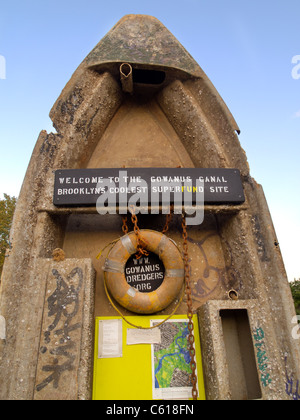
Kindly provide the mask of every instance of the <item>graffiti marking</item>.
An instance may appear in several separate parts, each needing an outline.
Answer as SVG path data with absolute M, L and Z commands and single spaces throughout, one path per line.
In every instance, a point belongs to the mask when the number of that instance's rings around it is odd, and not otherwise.
M 57 270 L 53 268 L 52 273 L 56 280 L 56 290 L 47 298 L 48 306 L 48 316 L 52 321 L 44 333 L 44 345 L 40 349 L 41 354 L 46 354 L 49 349 L 49 355 L 53 356 L 51 364 L 47 364 L 42 367 L 42 371 L 51 373 L 51 374 L 38 385 L 35 390 L 40 391 L 51 383 L 53 383 L 53 387 L 57 389 L 59 385 L 59 380 L 64 372 L 74 370 L 74 364 L 76 357 L 71 353 L 75 347 L 75 343 L 72 339 L 72 332 L 82 327 L 80 323 L 72 323 L 79 310 L 79 294 L 83 284 L 83 272 L 79 267 L 75 267 L 71 272 L 65 281 Z M 52 339 L 55 342 L 51 345 Z M 75 287 L 74 283 L 77 283 L 77 287 Z M 59 341 L 56 340 L 60 337 Z
M 267 387 L 272 381 L 270 377 L 270 375 L 267 371 L 269 367 L 268 364 L 268 360 L 266 347 L 264 339 L 265 338 L 265 334 L 262 328 L 261 327 L 257 327 L 254 332 L 254 337 L 256 350 L 257 350 L 256 354 L 257 358 L 258 366 L 261 376 L 260 375 L 261 382 L 264 387 Z

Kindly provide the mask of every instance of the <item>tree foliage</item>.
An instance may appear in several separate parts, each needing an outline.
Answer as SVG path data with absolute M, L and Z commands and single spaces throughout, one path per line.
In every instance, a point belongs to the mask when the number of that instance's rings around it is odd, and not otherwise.
M 290 285 L 293 297 L 295 304 L 296 311 L 297 315 L 300 315 L 300 279 L 294 280 L 294 281 L 290 283 Z
M 4 264 L 5 258 L 5 254 L 7 249 L 10 245 L 9 240 L 9 234 L 16 205 L 17 199 L 16 197 L 11 197 L 4 193 L 4 199 L 0 200 L 0 275 L 1 277 L 2 269 Z

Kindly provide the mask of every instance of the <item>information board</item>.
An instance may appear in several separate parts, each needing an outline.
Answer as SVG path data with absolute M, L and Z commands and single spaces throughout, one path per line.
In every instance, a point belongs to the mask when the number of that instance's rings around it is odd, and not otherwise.
M 189 382 L 189 356 L 186 346 L 187 315 L 176 315 L 157 329 L 151 330 L 139 330 L 135 329 L 122 320 L 122 353 L 117 355 L 112 350 L 112 356 L 99 357 L 99 346 L 108 348 L 113 347 L 119 348 L 118 337 L 109 336 L 110 343 L 103 343 L 103 337 L 100 330 L 103 329 L 103 322 L 121 322 L 121 317 L 96 317 L 96 327 L 93 392 L 93 400 L 142 400 L 165 399 L 171 400 L 184 399 L 190 399 L 191 389 Z M 197 367 L 198 389 L 198 400 L 205 400 L 205 393 L 201 357 L 200 341 L 197 315 L 193 319 L 195 327 L 195 344 Z M 139 316 L 127 317 L 132 324 L 149 327 L 167 318 L 166 316 Z M 120 328 L 115 327 L 119 334 Z

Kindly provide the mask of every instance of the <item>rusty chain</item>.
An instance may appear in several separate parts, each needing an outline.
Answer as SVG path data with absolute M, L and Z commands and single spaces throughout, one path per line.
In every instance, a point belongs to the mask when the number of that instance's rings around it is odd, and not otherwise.
M 188 251 L 188 246 L 187 237 L 188 239 L 186 220 L 184 214 L 182 217 L 183 241 L 183 253 L 184 259 L 185 279 L 186 289 L 187 305 L 188 327 L 189 333 L 188 338 L 190 358 L 191 358 L 190 365 L 192 371 L 191 375 L 192 389 L 192 394 L 193 400 L 197 400 L 198 395 L 197 384 L 196 364 L 195 355 L 195 349 L 194 342 L 195 344 L 194 333 L 193 315 L 192 300 L 192 294 L 190 282 L 190 269 Z
M 171 205 L 170 208 L 170 213 L 166 215 L 166 220 L 165 225 L 162 231 L 163 234 L 167 233 L 167 232 L 169 229 L 169 225 L 172 220 L 173 217 L 174 205 Z
M 190 364 L 191 369 L 192 395 L 193 400 L 197 400 L 198 395 L 197 382 L 195 351 L 195 345 L 193 317 L 192 296 L 190 281 L 190 268 L 188 252 L 188 238 L 186 220 L 184 215 L 182 215 L 183 246 L 184 267 L 185 273 L 185 286 L 187 301 L 187 308 L 188 326 L 189 334 L 187 339 L 188 343 L 190 358 L 191 359 Z M 137 248 L 138 250 L 137 259 L 141 258 L 144 255 L 149 255 L 145 248 L 145 245 L 142 240 L 140 234 L 140 230 L 138 226 L 138 220 L 132 207 L 132 215 L 131 219 L 134 226 L 134 231 L 137 237 Z M 173 216 L 173 207 L 171 207 L 170 212 L 166 217 L 166 222 L 162 232 L 164 235 L 169 229 L 169 225 Z M 127 217 L 123 216 L 123 223 L 122 230 L 124 234 L 128 234 Z
M 122 216 L 122 220 L 123 224 L 122 226 L 122 230 L 124 234 L 125 236 L 129 231 L 127 223 L 127 216 Z
M 170 213 L 166 215 L 166 220 L 165 225 L 162 231 L 163 234 L 167 233 L 169 229 L 169 225 L 172 220 L 173 216 L 173 211 L 174 207 L 172 204 L 170 208 Z M 125 235 L 129 232 L 129 229 L 127 223 L 128 219 L 127 216 L 122 216 L 122 222 L 123 222 L 122 226 L 122 230 Z M 133 219 L 133 215 L 135 216 L 133 221 L 132 221 L 137 228 L 138 228 L 137 223 L 137 218 L 134 212 L 134 208 L 132 211 L 132 217 L 131 219 Z
M 146 248 L 146 245 L 142 238 L 140 234 L 140 230 L 138 226 L 138 221 L 137 217 L 135 213 L 134 207 L 132 205 L 131 211 L 132 215 L 131 220 L 134 226 L 134 232 L 136 236 L 137 242 L 137 251 L 138 251 L 135 258 L 140 259 L 143 255 L 148 257 L 149 253 Z

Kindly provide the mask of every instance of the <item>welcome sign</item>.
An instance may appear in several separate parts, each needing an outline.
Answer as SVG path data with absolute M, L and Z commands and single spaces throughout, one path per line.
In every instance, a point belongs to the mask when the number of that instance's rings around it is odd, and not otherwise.
M 184 194 L 190 194 L 192 204 L 196 204 L 196 195 L 204 193 L 204 204 L 242 204 L 245 200 L 239 169 L 231 169 L 173 168 L 140 168 L 114 169 L 83 169 L 61 170 L 55 171 L 54 197 L 53 202 L 55 206 L 96 206 L 98 198 L 110 200 L 117 206 L 128 202 L 135 195 L 149 205 L 162 205 L 164 195 L 168 195 L 170 204 L 179 205 L 183 202 L 182 198 Z

